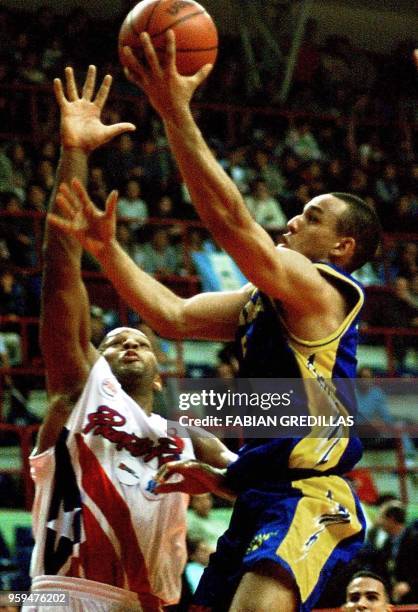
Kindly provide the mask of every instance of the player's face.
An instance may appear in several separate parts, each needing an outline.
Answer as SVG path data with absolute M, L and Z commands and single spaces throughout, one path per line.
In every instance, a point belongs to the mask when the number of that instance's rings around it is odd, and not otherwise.
M 140 331 L 132 328 L 122 327 L 114 330 L 108 333 L 101 345 L 100 352 L 108 362 L 114 374 L 120 381 L 127 376 L 138 376 L 139 378 L 150 377 L 151 381 L 156 374 L 158 370 L 156 357 L 150 342 L 146 335 Z
M 295 216 L 287 223 L 288 231 L 282 236 L 281 243 L 288 248 L 296 251 L 304 255 L 312 261 L 325 260 L 329 260 L 330 252 L 339 243 L 339 235 L 337 231 L 337 225 L 339 217 L 346 209 L 346 204 L 340 200 L 328 194 L 324 194 L 313 199 L 305 205 L 302 214 Z
M 370 577 L 360 577 L 354 579 L 349 585 L 347 589 L 346 603 L 343 607 L 344 612 L 391 612 L 392 606 L 387 603 L 383 584 L 379 581 Z

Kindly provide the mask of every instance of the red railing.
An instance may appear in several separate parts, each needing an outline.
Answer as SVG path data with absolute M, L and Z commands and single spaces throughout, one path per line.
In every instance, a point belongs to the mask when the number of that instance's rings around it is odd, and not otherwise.
M 332 114 L 290 110 L 271 107 L 251 107 L 227 104 L 194 102 L 193 109 L 205 111 L 205 116 L 209 113 L 222 115 L 225 119 L 225 140 L 229 143 L 236 143 L 237 135 L 242 132 L 242 126 L 247 126 L 254 116 L 274 117 L 286 119 L 290 122 L 300 118 L 305 118 L 319 122 L 331 122 L 338 125 L 347 124 L 352 120 L 350 116 L 336 116 Z M 8 99 L 8 107 L 13 115 L 18 107 L 17 98 L 20 94 L 19 104 L 25 98 L 29 120 L 28 130 L 18 133 L 14 132 L 0 131 L 0 139 L 13 140 L 17 138 L 28 142 L 35 141 L 41 134 L 41 123 L 42 105 L 46 98 L 51 98 L 48 104 L 53 100 L 52 85 L 3 84 L 0 87 L 0 92 L 6 95 Z M 140 91 L 135 95 L 126 96 L 118 94 L 114 91 L 111 97 L 111 102 L 126 104 L 140 117 L 144 116 L 149 106 L 147 100 Z M 358 124 L 366 126 L 387 126 L 396 127 L 403 133 L 406 128 L 413 130 L 416 124 L 409 124 L 401 117 L 391 121 L 382 121 L 381 117 L 375 116 L 370 118 L 357 120 Z

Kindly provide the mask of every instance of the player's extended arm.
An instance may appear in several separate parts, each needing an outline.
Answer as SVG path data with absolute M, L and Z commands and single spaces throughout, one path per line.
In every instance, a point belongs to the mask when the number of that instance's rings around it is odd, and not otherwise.
M 48 392 L 50 400 L 50 409 L 42 427 L 38 447 L 39 452 L 53 444 L 87 377 L 90 365 L 97 356 L 90 342 L 90 321 L 88 296 L 81 277 L 81 247 L 78 241 L 53 227 L 47 220 L 44 243 L 43 279 L 40 330 L 40 342 L 46 366 Z M 81 95 L 78 93 L 72 69 L 66 68 L 66 94 L 59 78 L 54 80 L 54 90 L 61 114 L 61 154 L 56 176 L 56 181 L 50 202 L 50 210 L 55 212 L 60 196 L 55 189 L 63 181 L 69 182 L 76 175 L 82 183 L 86 181 L 88 156 L 92 150 L 124 131 L 134 129 L 133 124 L 121 124 L 106 126 L 101 123 L 100 114 L 109 92 L 111 77 L 107 75 L 94 98 L 96 69 L 90 65 Z
M 105 211 L 101 211 L 93 204 L 84 188 L 79 181 L 74 180 L 71 185 L 71 189 L 64 185 L 60 188 L 60 196 L 58 200 L 61 210 L 61 215 L 49 215 L 50 222 L 79 240 L 84 247 L 98 259 L 104 272 L 124 300 L 142 316 L 149 326 L 163 337 L 177 339 L 191 338 L 221 340 L 233 339 L 236 331 L 240 311 L 248 299 L 252 289 L 249 285 L 236 292 L 210 293 L 199 294 L 189 299 L 182 299 L 161 283 L 138 267 L 120 246 L 115 237 L 117 193 L 112 191 L 107 201 Z
M 252 219 L 238 189 L 213 156 L 194 120 L 190 108 L 190 101 L 195 90 L 208 74 L 210 67 L 206 66 L 192 77 L 182 77 L 177 71 L 175 64 L 175 36 L 171 30 L 167 34 L 165 64 L 162 68 L 148 34 L 142 34 L 141 38 L 147 63 L 140 64 L 128 47 L 124 49 L 129 70 L 126 75 L 144 91 L 163 120 L 169 142 L 198 213 L 215 238 L 233 258 L 247 278 L 256 286 L 273 297 L 305 310 L 320 306 L 326 283 L 312 265 L 305 257 L 285 249 L 277 249 L 267 232 Z M 305 299 L 300 299 L 301 293 Z

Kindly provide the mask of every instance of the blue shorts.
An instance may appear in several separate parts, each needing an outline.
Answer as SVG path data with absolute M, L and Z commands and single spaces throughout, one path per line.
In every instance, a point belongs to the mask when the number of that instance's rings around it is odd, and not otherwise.
M 314 477 L 282 484 L 276 487 L 249 490 L 240 495 L 237 499 L 229 528 L 218 541 L 216 552 L 211 556 L 209 565 L 203 575 L 195 595 L 194 603 L 219 612 L 228 610 L 235 592 L 244 573 L 252 570 L 259 561 L 270 560 L 282 566 L 294 579 L 298 587 L 300 600 L 299 612 L 309 612 L 314 606 L 337 564 L 346 563 L 352 559 L 364 540 L 365 520 L 357 498 L 348 483 L 341 477 L 335 475 Z

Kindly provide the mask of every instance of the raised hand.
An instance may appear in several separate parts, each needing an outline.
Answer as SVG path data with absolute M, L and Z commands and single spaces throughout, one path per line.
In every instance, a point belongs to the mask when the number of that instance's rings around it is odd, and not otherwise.
M 103 124 L 101 120 L 101 113 L 106 101 L 111 87 L 112 79 L 111 75 L 106 75 L 96 95 L 94 96 L 96 77 L 96 67 L 90 64 L 82 90 L 81 96 L 79 95 L 72 68 L 68 66 L 65 70 L 66 85 L 65 92 L 61 79 L 54 79 L 54 88 L 55 96 L 61 112 L 61 141 L 64 148 L 81 149 L 86 152 L 90 152 L 124 132 L 136 130 L 132 123 L 119 123 L 109 126 Z
M 74 178 L 69 186 L 65 183 L 61 183 L 56 197 L 56 201 L 62 216 L 52 213 L 48 213 L 48 222 L 76 238 L 84 248 L 94 256 L 98 256 L 115 237 L 116 225 L 116 208 L 118 197 L 117 191 L 112 191 L 107 199 L 104 213 L 94 205 L 80 181 Z
M 126 77 L 144 91 L 155 109 L 163 118 L 168 118 L 179 109 L 183 108 L 188 106 L 195 90 L 208 75 L 212 68 L 210 64 L 204 66 L 193 76 L 183 76 L 178 73 L 175 62 L 176 52 L 176 45 L 175 36 L 173 30 L 168 30 L 166 34 L 165 60 L 162 66 L 148 33 L 143 32 L 140 37 L 145 57 L 144 63 L 140 63 L 129 47 L 124 47 L 123 52 L 128 66 L 124 69 Z

